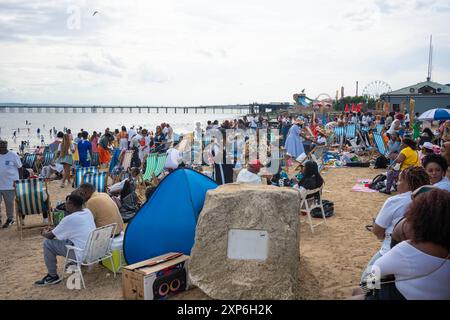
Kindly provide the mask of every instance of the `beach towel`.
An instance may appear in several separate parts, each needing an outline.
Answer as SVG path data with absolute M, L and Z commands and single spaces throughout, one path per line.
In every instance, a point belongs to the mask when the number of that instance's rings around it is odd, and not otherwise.
M 357 182 L 357 184 L 350 190 L 354 192 L 373 193 L 377 193 L 378 191 L 370 189 L 369 186 L 371 184 L 372 180 L 368 179 L 358 179 Z

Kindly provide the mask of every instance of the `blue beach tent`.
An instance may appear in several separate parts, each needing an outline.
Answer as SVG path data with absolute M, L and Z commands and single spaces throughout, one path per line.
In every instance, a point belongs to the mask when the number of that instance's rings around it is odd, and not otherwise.
M 162 180 L 150 198 L 137 213 L 128 225 L 125 232 L 123 247 L 125 260 L 129 265 L 170 252 L 181 252 L 189 256 L 194 243 L 195 233 L 198 217 L 203 207 L 207 191 L 219 187 L 214 181 L 206 176 L 190 169 L 181 168 L 174 171 Z

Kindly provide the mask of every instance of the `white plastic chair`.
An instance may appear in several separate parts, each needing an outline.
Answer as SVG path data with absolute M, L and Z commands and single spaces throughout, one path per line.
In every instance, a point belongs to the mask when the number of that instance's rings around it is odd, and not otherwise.
M 104 260 L 109 258 L 111 263 L 115 278 L 116 274 L 112 257 L 112 252 L 111 248 L 112 242 L 112 238 L 115 233 L 117 226 L 116 222 L 109 225 L 98 228 L 92 231 L 89 236 L 84 249 L 82 249 L 66 244 L 67 252 L 64 265 L 65 268 L 70 263 L 76 263 L 76 272 L 80 275 L 83 288 L 86 289 L 84 280 L 81 269 L 81 266 L 90 266 Z M 81 260 L 75 255 L 76 259 L 69 258 L 69 254 L 72 250 L 75 253 L 77 251 L 81 252 Z
M 310 226 L 312 233 L 314 233 L 314 228 L 322 224 L 326 224 L 326 219 L 322 199 L 322 187 L 314 190 L 309 190 L 303 189 L 301 192 L 302 199 L 301 204 L 301 212 L 305 211 L 307 215 L 308 222 L 307 222 Z M 311 215 L 311 211 L 316 208 L 320 208 L 322 213 L 323 221 L 317 224 L 313 224 Z M 318 193 L 319 194 L 319 198 L 317 201 L 316 197 L 311 196 Z

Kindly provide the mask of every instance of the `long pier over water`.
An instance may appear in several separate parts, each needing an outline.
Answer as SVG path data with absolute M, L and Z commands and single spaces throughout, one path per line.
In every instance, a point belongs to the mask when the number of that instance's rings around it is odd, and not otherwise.
M 0 113 L 81 113 L 158 113 L 193 114 L 213 114 L 217 113 L 228 114 L 253 114 L 261 112 L 268 112 L 284 108 L 288 108 L 289 104 L 282 103 L 278 104 L 259 104 L 237 105 L 207 106 L 186 107 L 164 106 L 81 106 L 59 105 L 25 105 L 13 104 L 9 105 L 5 104 L 0 106 Z

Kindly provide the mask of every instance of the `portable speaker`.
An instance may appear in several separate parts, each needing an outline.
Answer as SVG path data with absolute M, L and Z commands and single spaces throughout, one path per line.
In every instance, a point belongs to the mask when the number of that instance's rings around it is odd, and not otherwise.
M 153 292 L 154 300 L 166 299 L 169 296 L 186 290 L 187 283 L 186 282 L 186 269 L 182 267 L 183 268 L 176 268 L 164 273 L 164 274 L 156 279 L 153 284 Z

